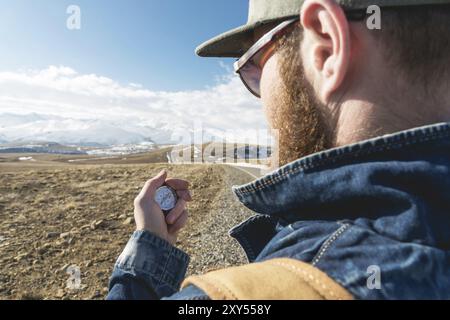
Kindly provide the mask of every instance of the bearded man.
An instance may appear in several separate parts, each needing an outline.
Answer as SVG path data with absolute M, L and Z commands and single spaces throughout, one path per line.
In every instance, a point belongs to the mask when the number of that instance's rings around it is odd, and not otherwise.
M 110 288 L 109 299 L 450 299 L 450 123 L 450 0 L 251 0 L 248 24 L 208 41 L 196 50 L 200 56 L 237 57 L 236 70 L 249 90 L 262 101 L 270 126 L 279 131 L 279 158 L 283 167 L 256 181 L 233 189 L 240 201 L 257 214 L 229 232 L 238 240 L 247 254 L 249 264 L 186 279 L 179 290 L 188 262 L 186 254 L 172 246 L 176 233 L 186 222 L 185 202 L 189 200 L 187 182 L 169 181 L 180 193 L 181 203 L 166 219 L 156 206 L 145 205 L 158 187 L 167 182 L 165 172 L 150 180 L 135 203 L 138 228 L 115 266 Z M 380 9 L 381 29 L 368 28 L 368 7 L 375 5 Z

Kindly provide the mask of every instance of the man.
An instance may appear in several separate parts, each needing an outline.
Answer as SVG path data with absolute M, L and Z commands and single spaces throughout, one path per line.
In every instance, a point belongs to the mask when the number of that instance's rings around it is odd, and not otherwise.
M 250 0 L 250 16 L 248 24 L 209 41 L 197 50 L 200 56 L 238 57 L 237 70 L 250 92 L 261 98 L 271 127 L 280 132 L 280 160 L 284 167 L 250 184 L 233 189 L 242 203 L 258 214 L 230 231 L 241 244 L 252 264 L 187 279 L 179 292 L 189 258 L 171 245 L 174 234 L 186 221 L 183 205 L 189 200 L 186 182 L 175 181 L 183 200 L 175 212 L 168 218 L 169 232 L 158 209 L 144 208 L 147 202 L 136 201 L 138 230 L 119 259 L 112 278 L 109 298 L 231 299 L 235 298 L 284 299 L 450 299 L 450 124 L 445 122 L 450 120 L 450 0 L 281 0 Z M 373 4 L 381 8 L 381 30 L 368 28 L 367 8 Z M 143 188 L 149 196 L 166 180 L 164 172 Z

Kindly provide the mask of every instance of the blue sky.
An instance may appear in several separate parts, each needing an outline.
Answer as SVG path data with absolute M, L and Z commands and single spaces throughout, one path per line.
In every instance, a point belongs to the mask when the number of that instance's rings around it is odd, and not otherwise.
M 23 68 L 42 69 L 50 65 L 59 65 L 68 66 L 84 74 L 95 73 L 115 80 L 121 83 L 138 83 L 150 90 L 172 91 L 201 89 L 214 83 L 217 77 L 226 73 L 218 61 L 222 61 L 231 66 L 232 61 L 228 59 L 207 59 L 195 57 L 194 48 L 203 41 L 222 32 L 245 23 L 247 17 L 248 1 L 244 0 L 60 0 L 42 0 L 38 1 L 22 0 L 0 0 L 0 38 L 2 42 L 0 53 L 0 71 L 11 71 Z M 71 31 L 66 28 L 67 7 L 72 4 L 80 6 L 82 13 L 82 30 Z

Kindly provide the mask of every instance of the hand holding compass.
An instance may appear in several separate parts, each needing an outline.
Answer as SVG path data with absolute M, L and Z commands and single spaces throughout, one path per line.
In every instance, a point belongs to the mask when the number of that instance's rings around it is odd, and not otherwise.
M 136 198 L 134 203 L 135 207 L 134 213 L 137 229 L 140 231 L 148 231 L 173 244 L 176 242 L 176 238 L 178 231 L 187 224 L 188 212 L 186 208 L 187 202 L 192 200 L 189 190 L 189 182 L 179 179 L 167 179 L 167 172 L 164 170 L 154 178 L 147 181 L 140 193 Z

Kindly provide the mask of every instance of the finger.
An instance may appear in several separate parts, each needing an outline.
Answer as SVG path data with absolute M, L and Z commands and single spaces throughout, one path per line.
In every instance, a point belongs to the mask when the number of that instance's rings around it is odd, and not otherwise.
M 168 232 L 171 234 L 175 234 L 176 233 L 186 226 L 188 219 L 188 210 L 184 210 L 180 217 L 179 217 L 173 225 L 169 226 Z
M 179 190 L 176 192 L 179 198 L 181 198 L 187 202 L 193 201 L 192 200 L 192 195 L 190 191 L 188 190 Z
M 141 191 L 140 196 L 145 197 L 143 196 L 148 196 L 153 197 L 156 191 L 159 187 L 163 186 L 167 177 L 167 172 L 166 170 L 162 170 L 157 176 L 147 181 Z
M 184 180 L 178 179 L 167 179 L 166 184 L 172 188 L 176 190 L 185 190 L 189 189 L 189 182 Z
M 166 220 L 167 224 L 171 225 L 175 223 L 177 219 L 178 219 L 185 209 L 186 205 L 186 201 L 182 199 L 179 199 L 175 207 L 169 213 L 166 218 Z

